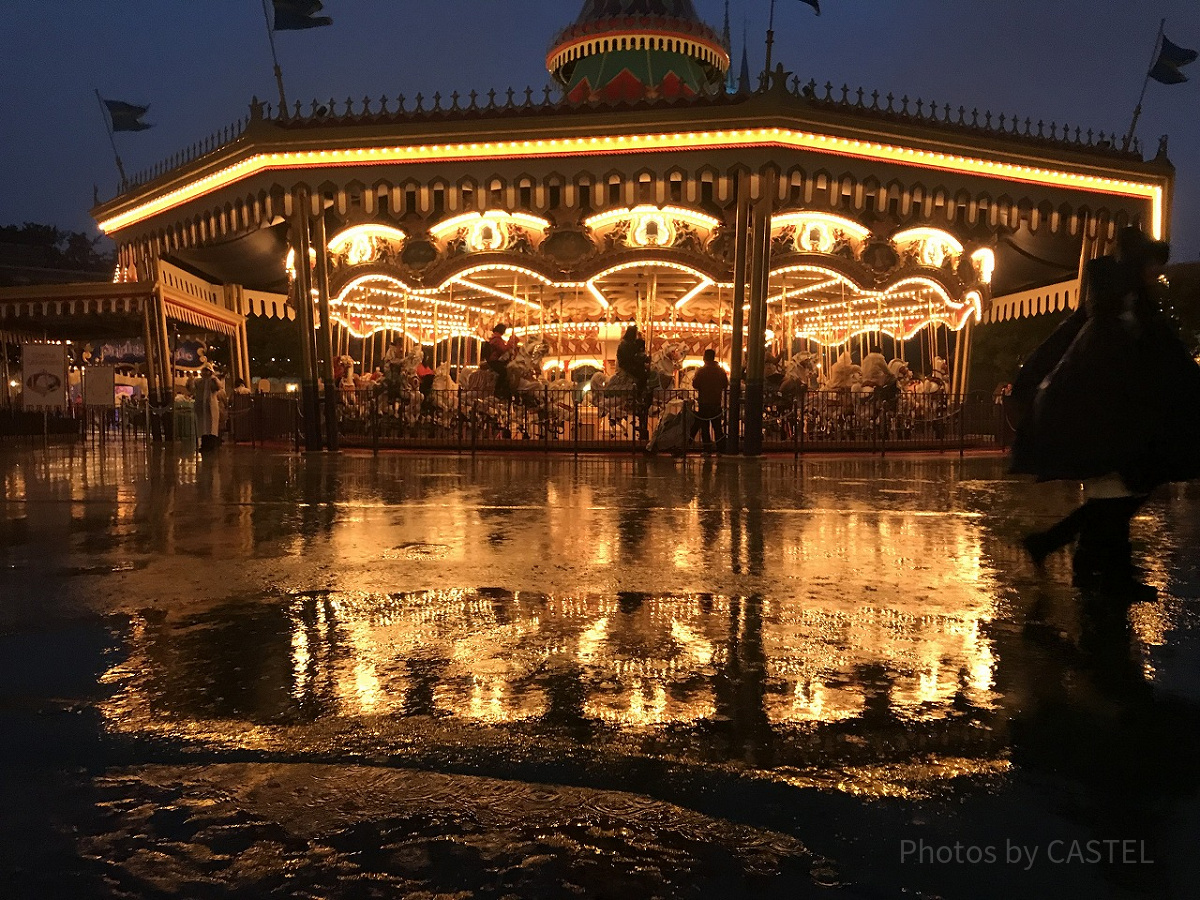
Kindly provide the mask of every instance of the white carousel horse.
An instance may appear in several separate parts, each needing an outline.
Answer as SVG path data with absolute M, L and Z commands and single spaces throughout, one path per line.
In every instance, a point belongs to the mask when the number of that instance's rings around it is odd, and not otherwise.
M 401 360 L 399 365 L 389 365 L 380 384 L 380 390 L 397 411 L 402 411 L 409 417 L 415 418 L 419 415 L 422 401 L 419 380 L 416 374 L 417 369 L 423 360 L 423 352 L 420 346 L 414 346 Z
M 844 351 L 831 367 L 823 385 L 823 390 L 830 391 L 848 391 L 852 388 L 855 375 L 861 376 L 861 367 L 852 363 L 849 351 Z
M 817 390 L 819 370 L 816 354 L 804 352 L 796 355 L 791 359 L 780 386 L 780 392 L 785 396 L 797 396 L 805 390 Z
M 458 395 L 457 386 L 450 374 L 450 362 L 445 362 L 438 366 L 435 372 L 432 384 L 432 399 L 434 407 L 444 412 L 452 412 L 458 409 Z

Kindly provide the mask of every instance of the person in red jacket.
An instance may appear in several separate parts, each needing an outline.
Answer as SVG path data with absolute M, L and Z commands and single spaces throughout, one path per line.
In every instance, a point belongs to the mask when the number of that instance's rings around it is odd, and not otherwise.
M 704 364 L 695 374 L 692 384 L 697 396 L 697 414 L 691 430 L 690 439 L 694 440 L 698 434 L 701 436 L 703 452 L 711 452 L 715 448 L 719 450 L 723 449 L 724 440 L 723 415 L 724 397 L 729 385 L 729 378 L 724 370 L 716 361 L 715 351 L 711 348 L 704 351 Z

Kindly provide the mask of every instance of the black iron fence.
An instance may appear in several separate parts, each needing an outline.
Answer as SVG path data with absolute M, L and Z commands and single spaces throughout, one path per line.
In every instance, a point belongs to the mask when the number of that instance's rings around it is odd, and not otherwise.
M 700 407 L 692 390 L 657 390 L 648 395 L 619 391 L 592 392 L 571 382 L 559 382 L 502 398 L 461 389 L 391 394 L 375 389 L 340 392 L 336 408 L 341 446 L 373 449 L 404 448 L 470 452 L 480 450 L 588 451 L 685 453 L 727 449 L 724 403 L 718 412 Z M 866 451 L 1004 449 L 1013 434 L 1003 408 L 986 394 L 905 393 L 888 398 L 869 393 L 805 392 L 792 397 L 770 396 L 764 410 L 764 451 L 801 453 L 825 450 L 862 450 Z M 165 437 L 195 447 L 194 411 L 186 403 L 157 409 L 137 399 L 113 408 L 75 407 L 57 412 L 0 407 L 0 440 L 134 440 Z M 228 436 L 237 443 L 303 446 L 304 423 L 299 394 L 233 394 L 228 403 Z
M 716 438 L 716 449 L 724 449 L 724 406 L 719 416 L 699 406 L 693 391 L 660 390 L 643 397 L 631 392 L 592 393 L 566 381 L 561 387 L 548 385 L 504 399 L 462 389 L 394 394 L 373 390 L 341 392 L 337 409 L 341 445 L 377 449 L 403 447 L 462 451 L 512 449 L 572 451 L 685 452 L 707 450 L 710 438 Z M 800 453 L 815 450 L 941 450 L 999 448 L 1004 444 L 1003 411 L 988 395 L 902 394 L 887 399 L 867 393 L 807 392 L 791 398 L 772 397 L 764 412 L 764 450 Z M 704 425 L 713 419 L 713 431 Z

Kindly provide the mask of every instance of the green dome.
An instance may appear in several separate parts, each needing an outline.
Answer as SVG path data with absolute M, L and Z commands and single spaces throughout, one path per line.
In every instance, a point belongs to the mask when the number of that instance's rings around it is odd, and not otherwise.
M 730 65 L 728 49 L 714 30 L 700 20 L 690 0 L 586 0 L 578 18 L 555 38 L 547 58 L 547 68 L 564 89 L 569 102 L 610 101 L 686 97 L 704 94 L 720 86 Z

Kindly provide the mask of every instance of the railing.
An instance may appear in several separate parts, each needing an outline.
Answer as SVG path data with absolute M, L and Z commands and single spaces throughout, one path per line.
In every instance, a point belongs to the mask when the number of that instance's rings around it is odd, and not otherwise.
M 47 440 L 73 442 L 83 440 L 99 442 L 111 440 L 144 440 L 148 431 L 147 409 L 144 402 L 126 401 L 117 406 L 83 406 L 76 404 L 63 408 L 36 408 L 28 409 L 17 406 L 0 406 L 0 442 Z
M 284 443 L 297 448 L 301 445 L 302 422 L 299 400 L 292 395 L 256 394 L 234 394 L 229 400 L 229 421 L 230 433 L 233 441 L 255 445 L 262 443 Z
M 517 449 L 577 452 L 602 451 L 684 453 L 701 450 L 708 433 L 699 434 L 696 397 L 693 391 L 659 390 L 641 398 L 634 392 L 588 392 L 566 383 L 561 389 L 547 384 L 505 399 L 463 389 L 402 392 L 394 395 L 375 389 L 342 391 L 338 408 L 340 442 L 346 447 L 441 449 L 459 451 Z M 768 451 L 867 450 L 878 452 L 908 449 L 956 450 L 1002 447 L 1003 413 L 989 395 L 903 394 L 887 399 L 867 393 L 804 392 L 792 397 L 770 395 L 764 409 L 764 449 Z

